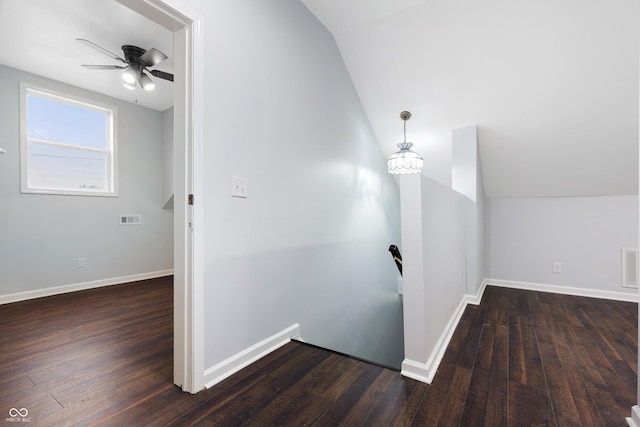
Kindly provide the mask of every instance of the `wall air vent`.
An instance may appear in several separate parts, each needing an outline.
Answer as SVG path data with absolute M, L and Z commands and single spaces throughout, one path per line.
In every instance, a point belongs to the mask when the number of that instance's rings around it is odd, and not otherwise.
M 638 278 L 639 274 L 638 269 L 638 249 L 632 248 L 622 248 L 622 287 L 638 288 Z
M 141 225 L 141 216 L 140 214 L 137 214 L 133 215 L 120 215 L 119 225 Z

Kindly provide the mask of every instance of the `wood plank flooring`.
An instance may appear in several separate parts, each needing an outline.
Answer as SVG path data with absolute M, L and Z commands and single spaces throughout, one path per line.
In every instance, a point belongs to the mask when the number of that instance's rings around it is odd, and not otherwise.
M 30 426 L 112 425 L 117 426 L 427 426 L 622 426 L 636 399 L 637 361 L 637 304 L 491 287 L 487 288 L 481 305 L 467 307 L 431 386 L 402 377 L 398 372 L 294 341 L 212 388 L 192 396 L 172 385 L 172 286 L 171 277 L 39 299 L 0 306 L 0 425 L 28 425 L 8 421 L 10 408 L 27 408 Z

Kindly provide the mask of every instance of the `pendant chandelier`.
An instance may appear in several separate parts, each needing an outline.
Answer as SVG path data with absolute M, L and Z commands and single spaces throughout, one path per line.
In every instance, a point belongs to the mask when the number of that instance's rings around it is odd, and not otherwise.
M 391 155 L 388 160 L 388 173 L 393 174 L 405 174 L 420 173 L 423 168 L 423 159 L 415 152 L 409 149 L 413 146 L 413 143 L 406 141 L 406 121 L 411 118 L 411 113 L 407 111 L 400 112 L 400 117 L 404 122 L 404 142 L 397 144 L 399 151 Z

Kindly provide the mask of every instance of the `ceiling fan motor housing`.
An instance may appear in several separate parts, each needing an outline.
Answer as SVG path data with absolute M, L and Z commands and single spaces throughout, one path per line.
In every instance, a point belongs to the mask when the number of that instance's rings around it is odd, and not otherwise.
M 139 59 L 142 55 L 146 53 L 146 50 L 136 46 L 130 45 L 123 45 L 122 50 L 126 60 L 129 64 L 135 68 L 141 70 L 146 66 Z

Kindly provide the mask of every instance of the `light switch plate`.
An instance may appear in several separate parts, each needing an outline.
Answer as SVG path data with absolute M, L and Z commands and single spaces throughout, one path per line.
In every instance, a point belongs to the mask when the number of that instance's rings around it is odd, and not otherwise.
M 247 198 L 248 196 L 248 179 L 243 177 L 238 177 L 232 176 L 232 186 L 231 193 L 232 197 Z

